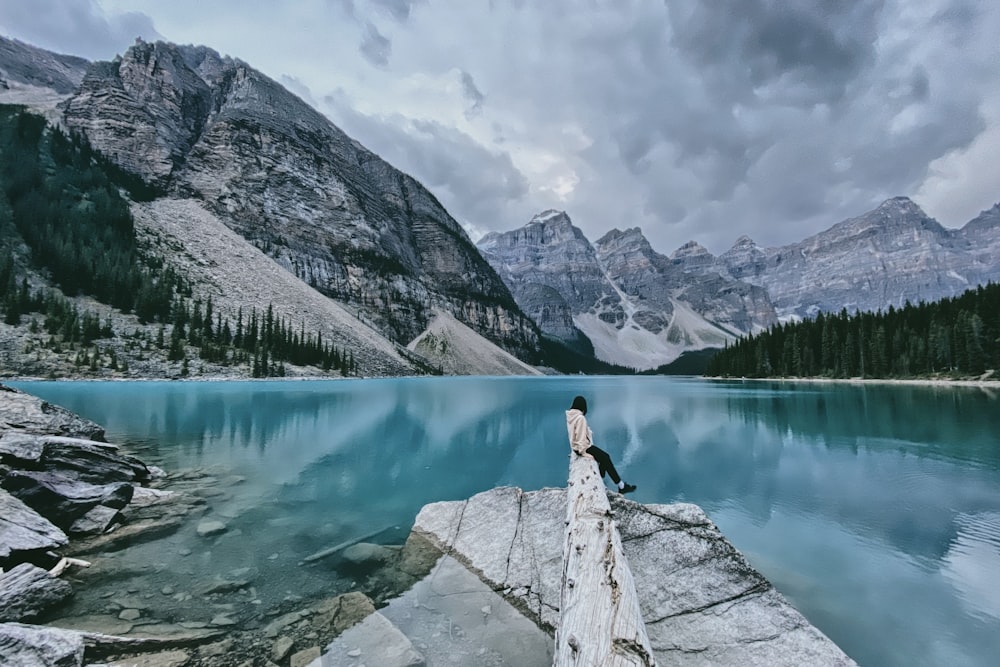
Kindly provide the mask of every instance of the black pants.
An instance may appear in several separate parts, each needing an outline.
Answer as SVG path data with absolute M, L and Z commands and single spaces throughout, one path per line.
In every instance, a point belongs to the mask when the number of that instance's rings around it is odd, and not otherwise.
M 586 453 L 594 457 L 598 464 L 602 479 L 606 474 L 610 475 L 612 481 L 617 485 L 622 481 L 614 466 L 609 455 L 603 450 L 595 446 L 592 446 L 586 450 Z

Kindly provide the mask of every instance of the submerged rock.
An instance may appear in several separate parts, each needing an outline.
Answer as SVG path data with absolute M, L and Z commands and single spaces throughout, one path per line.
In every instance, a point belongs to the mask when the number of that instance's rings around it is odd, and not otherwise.
M 357 567 L 373 567 L 380 566 L 395 559 L 399 553 L 399 549 L 393 549 L 389 547 L 376 544 L 361 542 L 348 547 L 342 552 L 342 557 L 348 562 Z
M 354 591 L 331 598 L 312 606 L 310 610 L 316 613 L 311 617 L 311 625 L 324 636 L 330 637 L 338 635 L 375 612 L 375 608 L 372 600 L 362 593 Z
M 206 520 L 199 523 L 196 529 L 197 535 L 204 537 L 208 537 L 220 534 L 226 532 L 228 528 L 225 523 L 217 520 Z
M 321 657 L 321 652 L 320 648 L 314 646 L 297 652 L 292 655 L 289 662 L 290 667 L 305 667 Z

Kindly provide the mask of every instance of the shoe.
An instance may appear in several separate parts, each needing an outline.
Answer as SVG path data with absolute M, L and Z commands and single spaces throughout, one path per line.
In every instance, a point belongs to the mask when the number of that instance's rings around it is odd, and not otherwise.
M 630 493 L 636 490 L 637 486 L 627 483 L 619 490 L 619 494 L 625 494 Z

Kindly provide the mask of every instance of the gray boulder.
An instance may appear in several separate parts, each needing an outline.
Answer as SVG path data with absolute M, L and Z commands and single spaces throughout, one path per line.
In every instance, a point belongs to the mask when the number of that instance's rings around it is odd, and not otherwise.
M 43 452 L 39 462 L 43 469 L 59 472 L 91 483 L 102 484 L 113 482 L 148 482 L 151 478 L 150 472 L 144 464 L 136 458 L 119 453 L 114 445 L 69 438 L 46 438 Z
M 68 529 L 77 520 L 99 505 L 118 510 L 126 506 L 133 496 L 133 487 L 125 482 L 97 485 L 74 479 L 57 473 L 29 471 L 12 471 L 0 482 L 0 486 L 61 528 Z
M 138 459 L 119 453 L 116 445 L 81 438 L 3 430 L 0 423 L 0 462 L 15 469 L 28 469 L 55 472 L 92 483 L 131 482 L 144 483 L 152 479 L 152 472 Z M 0 407 L 0 420 L 3 419 L 4 409 Z
M 14 554 L 22 552 L 42 552 L 58 548 L 67 544 L 68 539 L 64 532 L 21 501 L 0 488 L 0 563 L 4 562 Z
M 108 530 L 112 525 L 121 520 L 121 512 L 117 509 L 112 508 L 104 505 L 98 505 L 72 523 L 69 529 L 70 534 L 74 536 L 99 534 Z
M 45 570 L 29 563 L 23 563 L 0 576 L 0 622 L 31 620 L 47 609 L 58 604 L 73 594 L 73 590 L 69 583 L 51 575 Z

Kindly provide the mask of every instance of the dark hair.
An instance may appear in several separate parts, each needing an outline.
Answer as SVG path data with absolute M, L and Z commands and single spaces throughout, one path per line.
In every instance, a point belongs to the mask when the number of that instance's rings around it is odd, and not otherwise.
M 576 396 L 573 401 L 571 409 L 577 409 L 581 411 L 585 416 L 587 412 L 587 404 L 586 399 L 582 396 Z

